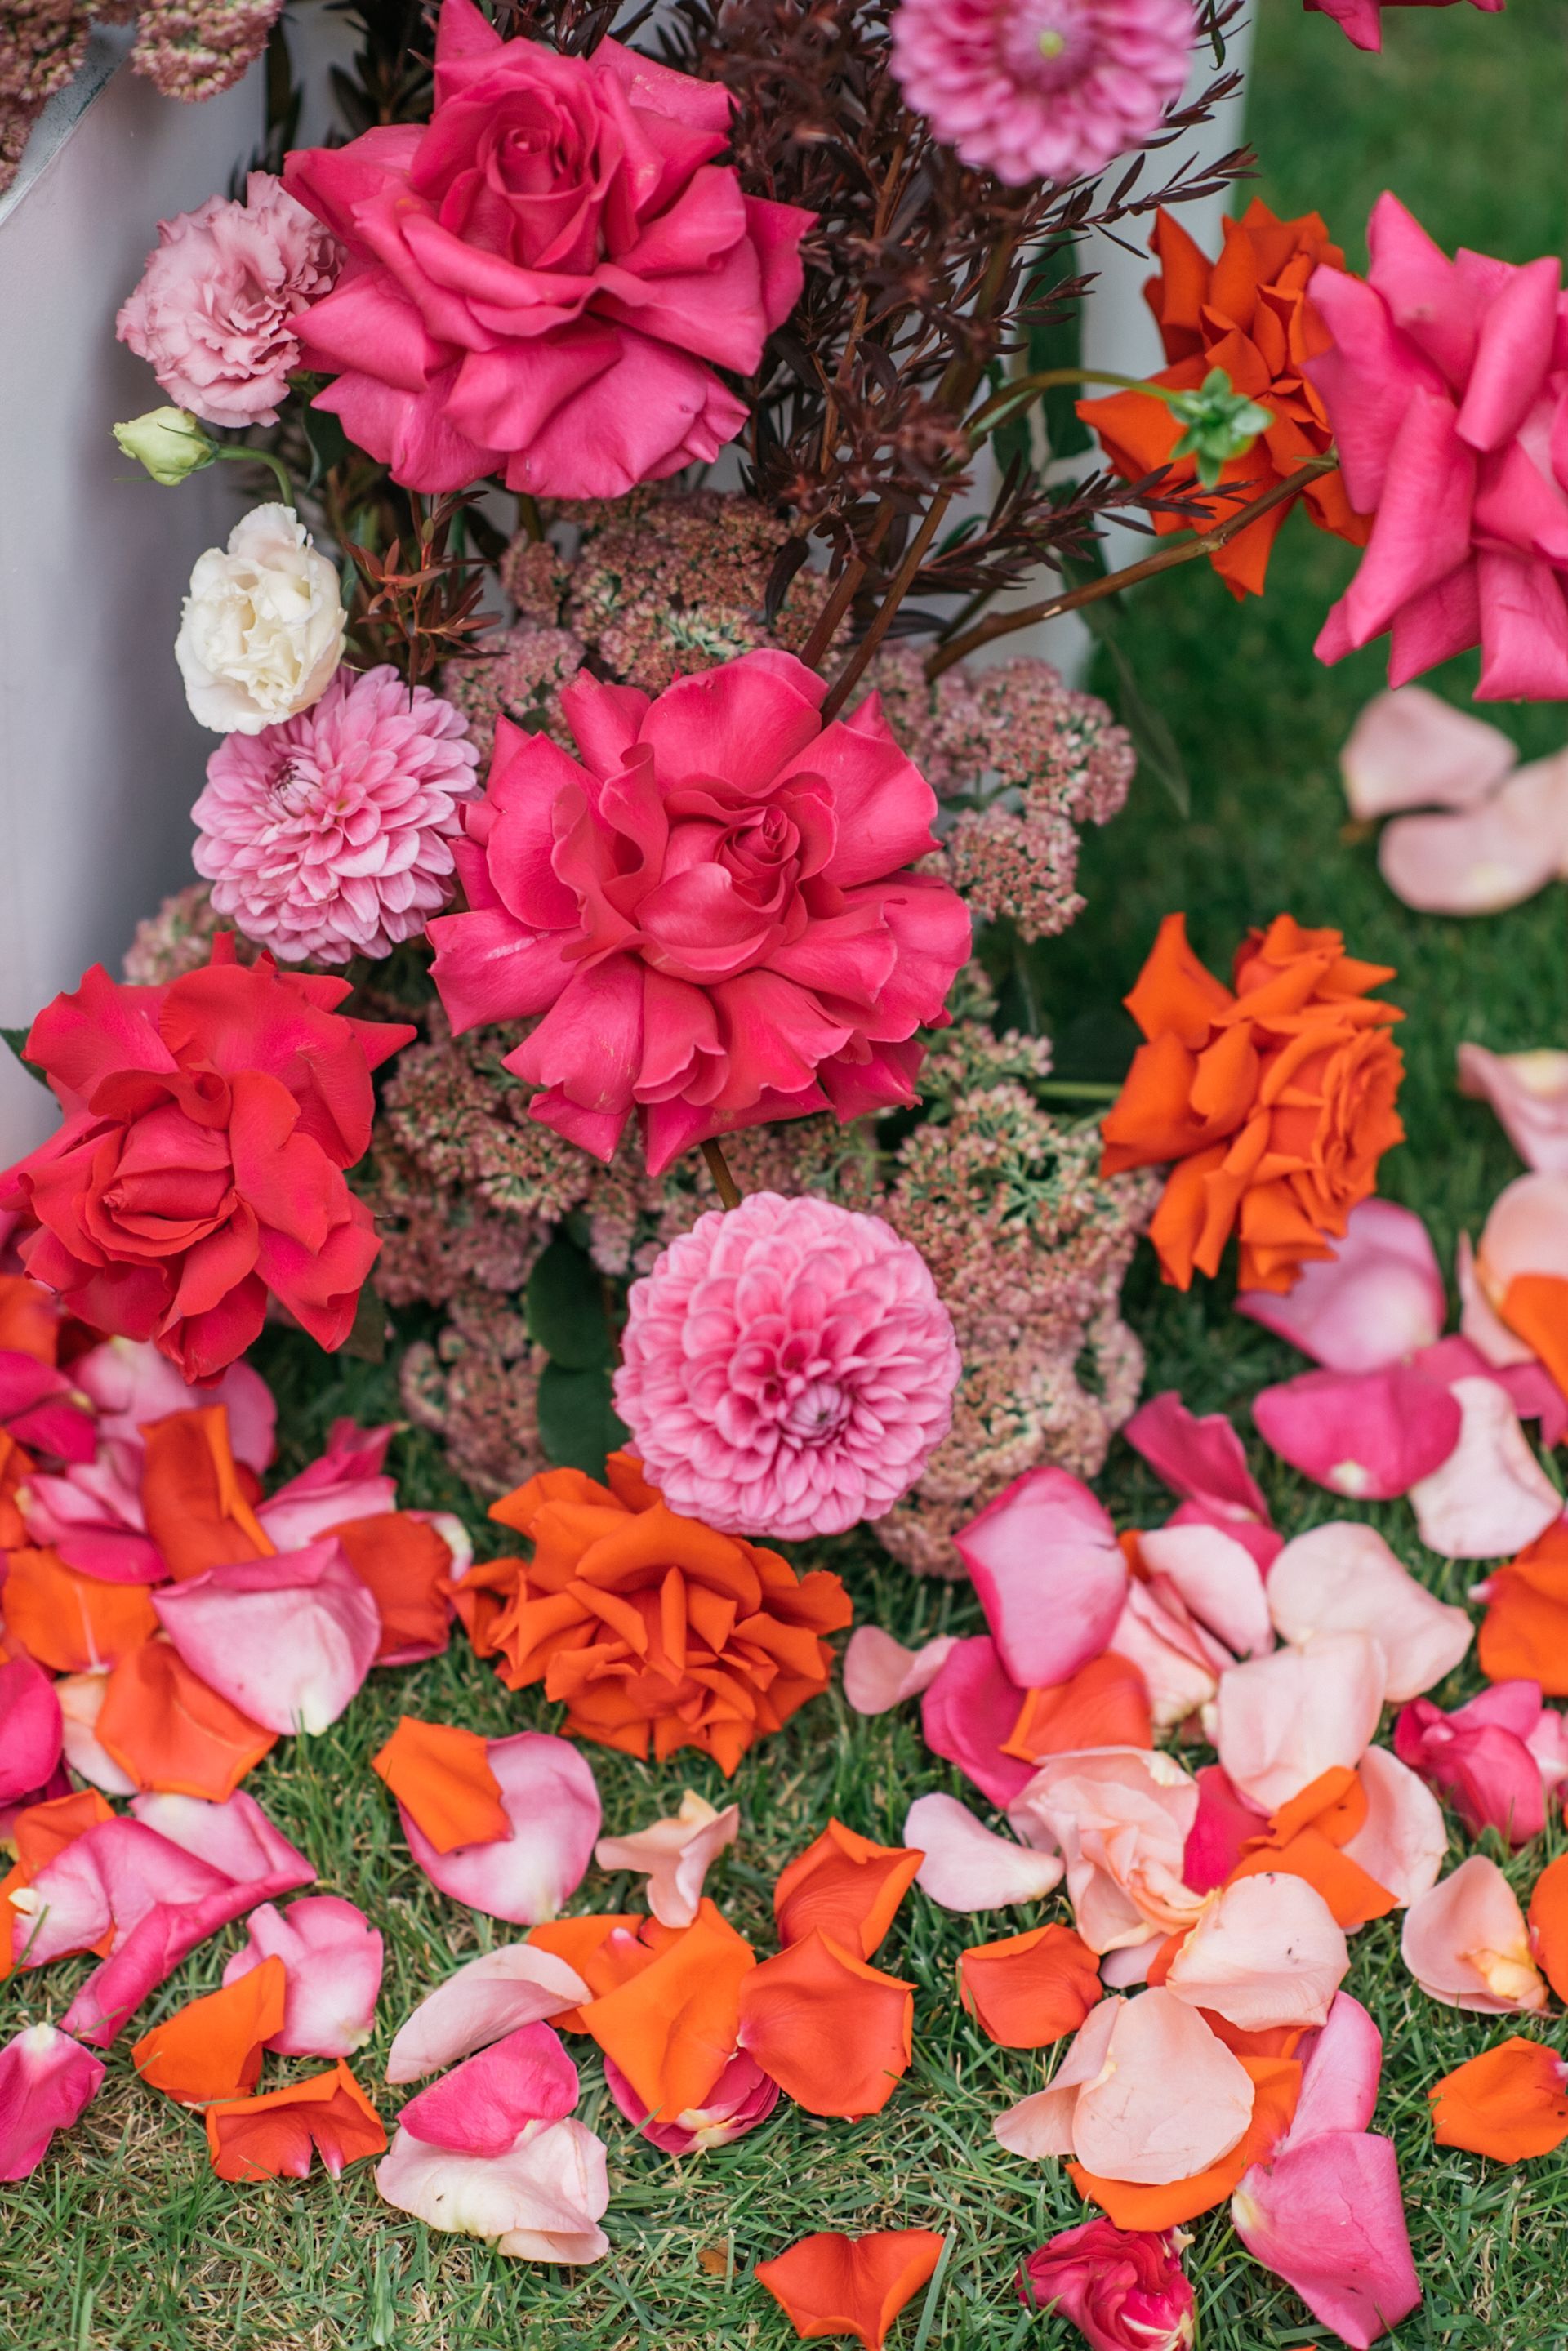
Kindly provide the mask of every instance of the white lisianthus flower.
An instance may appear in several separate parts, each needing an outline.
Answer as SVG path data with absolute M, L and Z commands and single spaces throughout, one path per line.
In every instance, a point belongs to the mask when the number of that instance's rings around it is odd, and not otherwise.
M 234 528 L 225 550 L 207 549 L 195 563 L 175 648 L 191 710 L 202 725 L 220 733 L 255 734 L 310 706 L 321 696 L 341 661 L 346 622 L 336 569 L 317 550 L 294 509 L 276 501 L 253 509 Z

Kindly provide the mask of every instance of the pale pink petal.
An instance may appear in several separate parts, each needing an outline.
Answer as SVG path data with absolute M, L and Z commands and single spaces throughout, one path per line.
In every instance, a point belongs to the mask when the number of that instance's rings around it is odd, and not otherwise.
M 333 1423 L 326 1452 L 258 1506 L 257 1517 L 269 1539 L 280 1552 L 298 1551 L 334 1527 L 362 1517 L 382 1515 L 396 1509 L 396 1483 L 382 1469 L 392 1432 L 390 1426 L 365 1430 L 347 1419 Z
M 1523 1274 L 1550 1274 L 1568 1278 L 1568 1175 L 1542 1171 L 1518 1177 L 1500 1194 L 1490 1210 L 1476 1253 L 1476 1270 L 1482 1286 L 1494 1301 L 1500 1301 L 1515 1277 Z
M 1568 1052 L 1545 1047 L 1508 1054 L 1496 1054 L 1478 1044 L 1464 1041 L 1458 1049 L 1458 1090 L 1467 1096 L 1488 1101 L 1517 1152 L 1530 1169 L 1568 1176 Z
M 1385 1665 L 1385 1700 L 1396 1704 L 1415 1697 L 1443 1678 L 1467 1654 L 1474 1633 L 1470 1618 L 1462 1607 L 1442 1604 L 1405 1569 L 1382 1536 L 1368 1525 L 1332 1520 L 1288 1541 L 1270 1573 L 1267 1594 L 1275 1626 L 1282 1640 L 1302 1647 L 1326 1635 L 1364 1634 L 1376 1643 Z
M 154 1610 L 182 1659 L 197 1676 L 254 1721 L 280 1733 L 319 1733 L 340 1718 L 363 1684 L 380 1645 L 381 1619 L 374 1601 L 334 1539 L 324 1538 L 293 1552 L 215 1568 L 183 1583 L 162 1586 L 153 1595 Z
M 55 2133 L 74 2124 L 95 2095 L 106 2073 L 104 2064 L 69 2035 L 46 2022 L 23 2028 L 0 2051 L 0 2182 L 30 2176 L 44 2159 Z
M 247 1362 L 235 1361 L 214 1382 L 191 1385 L 152 1341 L 138 1342 L 116 1335 L 78 1358 L 70 1364 L 72 1381 L 98 1405 L 99 1432 L 107 1440 L 141 1446 L 142 1427 L 174 1412 L 219 1404 L 226 1407 L 229 1441 L 235 1458 L 259 1474 L 270 1465 L 275 1448 L 276 1402 L 261 1375 Z
M 1488 1376 L 1495 1379 L 1511 1399 L 1521 1420 L 1539 1420 L 1541 1442 L 1549 1448 L 1561 1442 L 1568 1428 L 1568 1401 L 1541 1362 L 1527 1351 L 1521 1360 L 1490 1361 L 1470 1337 L 1455 1332 L 1418 1354 L 1416 1365 L 1450 1384 L 1462 1376 Z M 1461 1298 L 1467 1301 L 1476 1290 L 1472 1271 L 1467 1285 L 1466 1262 L 1471 1257 L 1467 1236 L 1460 1235 L 1458 1255 L 1458 1273 Z M 1522 1344 L 1499 1324 L 1511 1356 Z
M 1339 758 L 1351 816 L 1364 823 L 1402 810 L 1427 807 L 1463 808 L 1487 797 L 1514 766 L 1518 752 L 1508 736 L 1427 689 L 1414 684 L 1377 694 L 1362 708 Z
M 946 1909 L 964 1912 L 987 1910 L 1040 1899 L 1053 1890 L 1064 1874 L 1061 1859 L 1031 1849 L 990 1831 L 958 1800 L 941 1792 L 919 1796 L 910 1806 L 902 1834 L 905 1848 L 925 1855 L 915 1881 L 932 1899 Z
M 1111 1645 L 1117 1655 L 1137 1668 L 1147 1693 L 1153 1723 L 1159 1729 L 1173 1728 L 1213 1700 L 1219 1674 L 1230 1661 L 1228 1654 L 1203 1636 L 1178 1601 L 1167 1608 L 1153 1586 L 1135 1581 L 1130 1584 L 1123 1611 L 1113 1629 Z
M 541 2021 L 523 2026 L 456 2065 L 404 2105 L 399 2117 L 400 2127 L 425 2144 L 471 2155 L 499 2155 L 510 2149 L 526 2123 L 562 2121 L 575 2109 L 580 2093 L 578 2074 L 557 2032 Z
M 1140 1557 L 1161 1597 L 1170 1585 L 1190 1613 L 1234 1656 L 1258 1655 L 1271 1647 L 1273 1638 L 1263 1578 L 1252 1554 L 1237 1538 L 1219 1528 L 1188 1522 L 1142 1531 L 1138 1539 Z
M 1526 1742 L 1540 1773 L 1544 1792 L 1549 1797 L 1556 1793 L 1568 1777 L 1568 1720 L 1561 1711 L 1543 1708 L 1539 1719 L 1527 1736 Z
M 1466 1378 L 1454 1382 L 1451 1392 L 1460 1405 L 1463 1417 L 1459 1443 L 1448 1461 L 1409 1490 L 1422 1541 L 1430 1549 L 1448 1559 L 1490 1559 L 1514 1555 L 1536 1539 L 1562 1512 L 1562 1499 L 1537 1462 L 1509 1396 L 1494 1380 Z
M 130 1796 L 138 1786 L 99 1744 L 95 1732 L 109 1678 L 108 1670 L 93 1670 L 62 1677 L 53 1686 L 61 1708 L 64 1759 L 77 1777 L 109 1795 Z
M 1219 1764 L 1203 1765 L 1195 1775 L 1199 1792 L 1198 1809 L 1184 1849 L 1183 1877 L 1194 1893 L 1207 1894 L 1224 1885 L 1241 1858 L 1244 1842 L 1260 1833 L 1265 1815 L 1239 1793 Z
M 1103 2069 L 1078 2095 L 1072 2116 L 1073 2149 L 1080 2162 L 1096 2175 L 1147 2185 L 1165 2184 L 1202 2171 L 1239 2143 L 1251 2115 L 1254 2085 L 1238 2059 L 1196 2011 L 1166 1989 L 1153 1989 L 1118 2005 Z
M 1276 1530 L 1255 1520 L 1236 1517 L 1214 1504 L 1188 1499 L 1180 1502 L 1165 1523 L 1168 1526 L 1203 1525 L 1218 1527 L 1239 1543 L 1253 1560 L 1260 1573 L 1265 1576 L 1284 1539 Z
M 1425 912 L 1454 915 L 1494 914 L 1523 902 L 1559 875 L 1568 856 L 1568 753 L 1518 768 L 1490 799 L 1465 812 L 1398 817 L 1385 827 L 1379 844 L 1378 864 L 1385 882 L 1406 904 Z
M 513 1923 L 533 1925 L 556 1916 L 586 1873 L 602 1820 L 593 1771 L 577 1744 L 550 1733 L 524 1732 L 486 1743 L 486 1751 L 512 1830 L 510 1836 L 439 1853 L 400 1801 L 400 1816 L 412 1856 L 434 1885 L 455 1901 Z
M 1328 2131 L 1361 2131 L 1368 2126 L 1375 2111 L 1382 2063 L 1382 2037 L 1371 2016 L 1358 2001 L 1342 1991 L 1335 1993 L 1324 2027 L 1301 2044 L 1298 2053 L 1303 2066 L 1300 2094 L 1293 2118 L 1275 2151 L 1277 2156 Z
M 956 1645 L 956 1635 L 936 1635 L 912 1651 L 878 1626 L 862 1625 L 852 1633 L 842 1656 L 842 1683 L 845 1699 L 855 1711 L 866 1717 L 878 1715 L 927 1688 Z
M 1009 2151 L 1038 2160 L 1051 2156 L 1071 2156 L 1074 2153 L 1073 2116 L 1082 2085 L 1100 2078 L 1106 2066 L 1113 2032 L 1127 2003 L 1117 1998 L 1105 1998 L 1096 2003 L 1069 2045 L 1048 2086 L 1009 2108 L 993 2123 L 994 2136 Z
M 1008 1813 L 1009 1823 L 1025 1843 L 1038 1849 L 1061 1851 L 1079 1934 L 1097 1953 L 1143 1943 L 1152 1929 L 1190 1925 L 1201 1903 L 1181 1877 L 1186 1843 L 1197 1813 L 1197 1782 L 1162 1750 L 1109 1748 L 1046 1758 Z
M 265 2043 L 275 2053 L 336 2058 L 350 2055 L 371 2039 L 382 1970 L 383 1939 L 356 1906 L 339 1896 L 317 1896 L 296 1900 L 283 1912 L 271 1903 L 262 1905 L 248 1918 L 248 1943 L 227 1961 L 222 1980 L 227 1986 L 273 1956 L 282 1959 L 287 1971 L 283 2028 Z
M 1278 1455 L 1316 1482 L 1354 1500 L 1389 1499 L 1405 1494 L 1414 1483 L 1436 1470 L 1452 1453 L 1460 1435 L 1460 1410 L 1447 1386 L 1402 1363 L 1365 1372 L 1313 1371 L 1258 1393 L 1252 1411 L 1260 1434 Z
M 1345 1854 L 1396 1898 L 1399 1907 L 1406 1907 L 1435 1885 L 1447 1854 L 1448 1834 L 1440 1806 L 1421 1780 L 1385 1747 L 1369 1745 L 1358 1766 L 1358 1777 L 1368 1802 L 1367 1820 L 1343 1847 Z
M 1001 1751 L 1001 1742 L 1009 1737 L 1022 1708 L 1024 1691 L 1007 1673 L 995 1643 L 988 1635 L 956 1640 L 923 1697 L 922 1730 L 926 1745 L 937 1755 L 958 1765 L 991 1803 L 1005 1805 L 1012 1801 L 1030 1781 L 1031 1769 L 1028 1762 Z
M 1236 1789 L 1271 1813 L 1332 1767 L 1355 1768 L 1376 1729 L 1384 1697 L 1385 1667 L 1380 1648 L 1364 1634 L 1322 1634 L 1307 1648 L 1288 1647 L 1235 1667 L 1221 1677 L 1215 1705 L 1215 1742 L 1219 1761 Z
M 747 2135 L 771 2116 L 780 2097 L 779 2086 L 747 2051 L 737 2051 L 722 2071 L 700 2108 L 685 2108 L 674 2121 L 657 2122 L 650 2118 L 649 2109 L 620 2067 L 607 2054 L 603 2059 L 604 2080 L 620 2111 L 649 2143 L 666 2153 L 683 2156 L 724 2146 Z
M 1211 2010 L 1243 2030 L 1323 2025 L 1350 1963 L 1348 1942 L 1322 1896 L 1303 1878 L 1284 1873 L 1265 1872 L 1243 1877 L 1222 1890 L 1199 1919 L 1169 1966 L 1166 1988 L 1193 2007 Z
M 1255 2165 L 1245 2174 L 1232 2199 L 1231 2213 L 1238 2233 L 1254 2258 L 1286 2282 L 1319 2320 L 1355 2351 L 1364 2351 L 1418 2305 L 1422 2293 L 1412 2260 L 1394 2147 L 1379 2134 L 1328 2130 L 1280 2155 L 1270 2168 Z
M 576 2265 L 598 2259 L 608 2251 L 608 2241 L 598 2224 L 610 2200 L 604 2145 L 582 2122 L 528 2123 L 505 2154 L 476 2157 L 429 2146 L 400 2127 L 375 2176 L 382 2199 L 441 2231 L 489 2240 L 501 2255 Z
M 1349 1373 L 1372 1371 L 1437 1341 L 1447 1319 L 1446 1286 L 1424 1221 L 1408 1208 L 1374 1196 L 1354 1209 L 1332 1258 L 1307 1264 L 1289 1292 L 1242 1291 L 1236 1299 L 1237 1310 L 1285 1338 L 1326 1369 Z
M 1121 1433 L 1171 1489 L 1185 1499 L 1210 1507 L 1219 1518 L 1269 1523 L 1268 1505 L 1247 1468 L 1244 1450 L 1231 1423 L 1220 1413 L 1198 1417 L 1189 1412 L 1176 1391 L 1166 1391 L 1142 1405 Z
M 485 1953 L 460 1967 L 417 2006 L 395 2035 L 388 2058 L 386 2080 L 394 2085 L 417 2081 L 531 2023 L 556 2016 L 592 1998 L 590 1989 L 567 1963 L 555 1955 L 526 1943 L 515 1943 Z
M 599 1839 L 594 1854 L 598 1867 L 608 1872 L 625 1870 L 648 1876 L 647 1900 L 653 1915 L 667 1927 L 681 1928 L 691 1925 L 698 1914 L 706 1872 L 719 1853 L 736 1842 L 739 1827 L 739 1806 L 733 1803 L 720 1812 L 688 1789 L 675 1815 L 659 1819 L 627 1837 Z
M 1406 1966 L 1427 1994 L 1447 2005 L 1492 2014 L 1540 2011 L 1547 2005 L 1547 1989 L 1532 1960 L 1526 1925 L 1517 1899 L 1495 1861 L 1476 1854 L 1411 1904 L 1406 1915 L 1400 1948 Z
M 1474 1349 L 1482 1364 L 1500 1373 L 1523 1367 L 1541 1367 L 1530 1345 L 1502 1322 L 1484 1290 L 1468 1232 L 1460 1234 L 1456 1253 L 1456 1278 L 1461 1302 L 1460 1327 L 1463 1343 Z M 1472 1372 L 1453 1376 L 1476 1375 Z
M 1049 1466 L 1025 1473 L 955 1537 L 1008 1674 L 1025 1688 L 1056 1686 L 1104 1651 L 1121 1608 L 1128 1580 L 1127 1565 L 1107 1513 L 1083 1484 L 1063 1469 Z
M 1107 1989 L 1121 1991 L 1134 1989 L 1146 1982 L 1150 1968 L 1168 1938 L 1157 1933 L 1144 1944 L 1121 1948 L 1103 1955 L 1100 1970 L 1102 1982 Z

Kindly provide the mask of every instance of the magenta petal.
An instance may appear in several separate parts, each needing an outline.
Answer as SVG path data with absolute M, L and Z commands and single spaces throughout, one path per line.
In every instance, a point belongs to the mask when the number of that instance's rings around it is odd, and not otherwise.
M 285 1913 L 270 1903 L 262 1904 L 248 1918 L 248 1945 L 227 1960 L 222 1980 L 226 1987 L 274 1955 L 284 1961 L 287 1975 L 284 2025 L 266 2044 L 275 2053 L 337 2058 L 350 2055 L 371 2038 L 382 1971 L 383 1938 L 355 1905 L 340 1897 L 317 1895 L 292 1903 Z
M 1447 1387 L 1402 1364 L 1367 1372 L 1316 1371 L 1260 1392 L 1253 1403 L 1253 1416 L 1264 1438 L 1281 1458 L 1328 1489 L 1357 1500 L 1388 1499 L 1403 1494 L 1448 1458 L 1458 1442 L 1462 1421 L 1461 1409 Z
M 399 1811 L 412 1855 L 432 1883 L 452 1898 L 495 1917 L 529 1926 L 555 1917 L 585 1875 L 601 1826 L 601 1804 L 592 1771 L 578 1746 L 551 1733 L 524 1732 L 488 1743 L 486 1751 L 512 1830 L 508 1837 L 438 1853 L 401 1802 Z
M 1542 1714 L 1540 1686 L 1531 1681 L 1502 1684 L 1449 1715 L 1421 1697 L 1406 1705 L 1395 1721 L 1395 1754 L 1456 1807 L 1472 1836 L 1490 1826 L 1516 1846 L 1540 1834 L 1545 1824 L 1545 1794 L 1539 1765 L 1527 1740 Z
M 1201 1766 L 1195 1775 L 1198 1791 L 1198 1810 L 1185 1844 L 1182 1880 L 1195 1894 L 1207 1894 L 1224 1885 L 1240 1859 L 1246 1840 L 1261 1833 L 1264 1814 L 1240 1796 L 1219 1764 Z
M 1326 1369 L 1343 1373 L 1364 1373 L 1394 1362 L 1437 1341 L 1448 1315 L 1445 1285 L 1429 1235 L 1420 1217 L 1393 1202 L 1373 1196 L 1354 1209 L 1333 1258 L 1307 1264 L 1292 1290 L 1283 1294 L 1253 1290 L 1237 1295 L 1237 1310 L 1289 1341 Z
M 1167 1391 L 1151 1399 L 1135 1413 L 1121 1433 L 1172 1490 L 1185 1499 L 1208 1505 L 1224 1520 L 1254 1520 L 1267 1527 L 1270 1516 L 1266 1500 L 1249 1471 L 1241 1442 L 1229 1420 L 1222 1413 L 1197 1417 L 1189 1412 L 1176 1391 Z
M 50 1679 L 32 1659 L 21 1655 L 0 1667 L 0 1802 L 11 1800 L 42 1787 L 49 1779 L 62 1753 L 63 1727 L 60 1707 Z
M 727 2064 L 701 2109 L 688 2109 L 674 2122 L 655 2123 L 648 2119 L 648 2109 L 620 2067 L 607 2055 L 603 2061 L 604 2079 L 619 2109 L 645 2139 L 664 2152 L 682 2156 L 732 2143 L 768 2118 L 778 2103 L 780 2088 L 747 2052 L 740 2051 Z
M 400 2126 L 423 2143 L 476 2155 L 499 2154 L 511 2146 L 527 2122 L 561 2120 L 576 2107 L 580 2091 L 578 2073 L 557 2033 L 547 2023 L 533 2021 L 463 2062 L 408 2102 L 398 2117 Z
M 41 2022 L 20 2030 L 0 2052 L 0 2180 L 8 2181 L 28 2177 L 41 2164 L 56 2131 L 72 2126 L 99 2090 L 105 2072 L 104 2064 L 63 2031 Z
M 1024 1690 L 1008 1676 L 996 1643 L 986 1635 L 957 1641 L 923 1697 L 921 1729 L 931 1750 L 957 1765 L 993 1803 L 1004 1806 L 1011 1802 L 1031 1778 L 1034 1766 L 1000 1751 L 1000 1743 L 1011 1734 L 1023 1703 Z
M 1539 395 L 1553 359 L 1563 266 L 1555 256 L 1545 256 L 1513 269 L 1481 313 L 1477 348 L 1458 418 L 1459 435 L 1477 451 L 1497 451 L 1520 430 Z
M 1483 549 L 1477 556 L 1480 601 L 1482 664 L 1477 699 L 1561 700 L 1568 697 L 1568 606 L 1559 573 L 1541 559 Z
M 1048 1687 L 1061 1682 L 1105 1650 L 1128 1590 L 1128 1569 L 1109 1516 L 1082 1482 L 1059 1468 L 1046 1467 L 1025 1473 L 953 1539 L 972 1579 L 1008 1675 L 1023 1687 Z
M 1317 2318 L 1356 2351 L 1364 2351 L 1418 2304 L 1422 2294 L 1412 2260 L 1394 2147 L 1380 2135 L 1329 2130 L 1282 2154 L 1269 2170 L 1256 2165 L 1244 2176 L 1230 2206 L 1237 2231 L 1254 2258 L 1290 2284 Z
M 381 1644 L 381 1619 L 373 1597 L 351 1569 L 338 1541 L 326 1536 L 290 1553 L 217 1568 L 155 1593 L 153 1609 L 186 1666 L 252 1719 L 281 1734 L 319 1732 L 340 1717 L 364 1681 Z
M 1301 2045 L 1303 2068 L 1299 2099 L 1290 2127 L 1277 2147 L 1277 2155 L 1328 2132 L 1362 2132 L 1370 2124 L 1375 2105 L 1382 2063 L 1382 2036 L 1365 2008 L 1342 1990 L 1335 1993 L 1325 2025 Z

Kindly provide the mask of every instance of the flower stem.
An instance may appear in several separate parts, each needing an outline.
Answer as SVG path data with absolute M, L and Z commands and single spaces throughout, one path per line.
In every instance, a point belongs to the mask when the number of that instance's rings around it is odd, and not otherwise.
M 1120 1095 L 1123 1087 L 1114 1084 L 1065 1080 L 1045 1080 L 1033 1085 L 1031 1091 L 1050 1099 L 1066 1101 L 1113 1102 Z
M 224 460 L 258 464 L 269 467 L 278 482 L 283 502 L 291 511 L 297 511 L 297 500 L 291 476 L 283 460 L 273 453 L 246 446 L 223 446 L 216 450 L 216 456 Z
M 742 1195 L 730 1169 L 719 1141 L 711 1137 L 703 1142 L 700 1148 L 726 1210 L 734 1210 L 741 1205 Z

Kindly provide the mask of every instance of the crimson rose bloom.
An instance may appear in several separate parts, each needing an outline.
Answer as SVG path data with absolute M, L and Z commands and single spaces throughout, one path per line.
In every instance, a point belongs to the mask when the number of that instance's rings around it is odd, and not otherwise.
M 555 497 L 611 497 L 715 455 L 742 428 L 748 408 L 712 371 L 756 371 L 767 335 L 789 316 L 803 284 L 798 246 L 814 214 L 743 194 L 736 170 L 712 162 L 727 145 L 731 102 L 724 88 L 676 73 L 606 38 L 590 57 L 564 56 L 523 38 L 505 43 L 469 0 L 444 0 L 437 33 L 434 109 L 430 124 L 376 128 L 340 150 L 296 151 L 287 160 L 286 187 L 336 234 L 351 256 L 335 288 L 297 322 L 306 362 L 340 379 L 316 400 L 401 482 L 425 492 L 453 491 L 503 467 L 510 489 Z
M 120 985 L 98 966 L 36 1018 L 24 1051 L 45 1072 L 67 1115 L 50 1140 L 0 1176 L 0 1209 L 20 1210 L 30 1222 L 18 1245 L 27 1271 L 94 1330 L 156 1343 L 191 1382 L 214 1376 L 258 1335 L 270 1291 L 325 1348 L 341 1346 L 352 1325 L 360 1289 L 381 1247 L 368 1208 L 350 1195 L 342 1173 L 368 1148 L 373 1106 L 370 1071 L 416 1034 L 412 1027 L 348 1019 L 332 1010 L 350 991 L 345 980 L 277 971 L 268 956 L 248 969 L 235 961 L 232 936 L 214 939 L 211 964 L 162 987 Z
M 873 695 L 847 721 L 820 722 L 824 681 L 792 655 L 764 649 L 678 681 L 657 699 L 581 674 L 559 697 L 580 752 L 580 765 L 548 738 L 499 721 L 486 800 L 463 811 L 467 839 L 453 845 L 472 912 L 432 921 L 435 982 L 455 1028 L 544 1014 L 506 1065 L 539 1092 L 529 1114 L 608 1161 L 635 1105 L 652 1174 L 696 1143 L 739 1127 L 833 1109 L 841 1120 L 913 1099 L 921 1050 L 914 1031 L 943 1020 L 946 992 L 970 948 L 969 914 L 946 882 L 900 870 L 931 848 L 935 795 L 895 741 Z
M 1060 2232 L 1028 2259 L 1018 2274 L 1018 2293 L 1025 2306 L 1067 2318 L 1077 2327 L 1093 2351 L 1183 2351 L 1194 2342 L 1194 2295 L 1181 2265 L 1180 2253 L 1187 2240 L 1180 2231 L 1124 2231 L 1103 2218 Z

